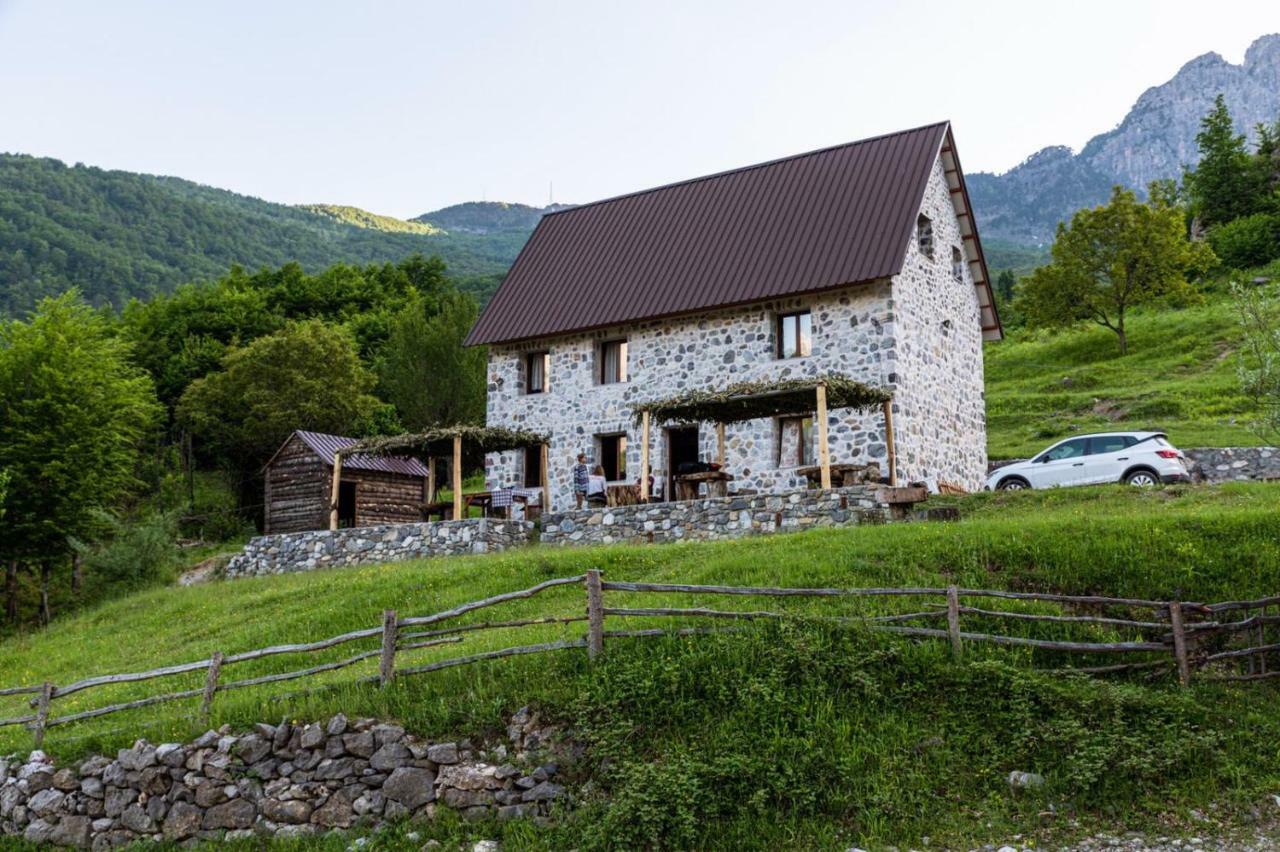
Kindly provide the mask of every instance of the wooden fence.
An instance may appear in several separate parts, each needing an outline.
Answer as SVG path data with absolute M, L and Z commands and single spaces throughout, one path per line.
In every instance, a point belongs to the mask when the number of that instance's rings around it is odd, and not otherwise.
M 28 714 L 0 720 L 0 727 L 23 725 L 32 731 L 37 749 L 42 745 L 47 729 L 164 702 L 200 698 L 200 717 L 207 722 L 217 693 L 320 675 L 377 657 L 378 674 L 355 681 L 388 685 L 398 676 L 416 675 L 493 659 L 584 647 L 591 661 L 602 659 L 606 640 L 723 632 L 724 628 L 701 627 L 606 630 L 606 619 L 665 618 L 725 620 L 796 619 L 868 626 L 871 630 L 914 638 L 948 640 L 955 658 L 963 657 L 967 643 L 983 643 L 1075 655 L 1143 655 L 1141 660 L 1058 670 L 1097 674 L 1148 669 L 1174 671 L 1184 687 L 1195 677 L 1226 681 L 1252 681 L 1280 677 L 1280 637 L 1266 630 L 1280 623 L 1280 596 L 1209 604 L 1200 603 L 957 588 L 811 588 L 753 587 L 605 581 L 597 569 L 581 575 L 548 580 L 531 587 L 471 602 L 432 615 L 400 618 L 394 610 L 385 611 L 381 625 L 307 643 L 280 645 L 232 654 L 216 652 L 206 659 L 139 672 L 94 676 L 62 686 L 49 683 L 0 689 L 0 696 L 31 695 Z M 770 610 L 726 610 L 701 607 L 606 606 L 606 592 L 611 599 L 624 594 L 739 596 L 785 598 L 923 598 L 923 609 L 885 615 L 841 616 L 797 614 Z M 586 634 L 578 638 L 503 648 L 397 669 L 397 654 L 462 642 L 468 632 L 587 622 Z M 583 614 L 468 623 L 422 630 L 476 611 L 574 584 L 585 588 L 586 608 Z M 144 681 L 204 671 L 203 687 L 164 693 L 53 717 L 53 702 L 87 689 Z M 278 655 L 321 652 L 344 644 L 376 638 L 379 646 L 339 660 L 286 672 L 224 682 L 225 667 Z M 986 622 L 1013 621 L 1059 630 L 1078 625 L 1129 633 L 1123 641 L 1081 641 L 962 630 L 964 619 Z M 1062 612 L 1049 613 L 966 605 L 971 600 L 1057 605 Z M 919 626 L 935 620 L 940 627 Z

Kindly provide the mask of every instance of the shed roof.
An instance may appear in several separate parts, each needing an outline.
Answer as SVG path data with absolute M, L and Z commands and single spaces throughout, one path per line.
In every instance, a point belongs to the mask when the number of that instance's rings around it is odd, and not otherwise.
M 359 454 L 343 455 L 343 468 L 376 471 L 424 478 L 428 476 L 428 469 L 418 459 L 412 458 Z M 361 440 L 356 438 L 298 430 L 294 434 L 326 463 L 332 465 L 335 454 Z
M 466 340 L 469 345 L 512 342 L 820 291 L 889 277 L 900 272 L 934 162 L 943 154 L 950 188 L 969 217 L 962 225 L 983 311 L 983 331 L 999 337 L 999 324 L 948 121 L 572 207 L 544 215 Z

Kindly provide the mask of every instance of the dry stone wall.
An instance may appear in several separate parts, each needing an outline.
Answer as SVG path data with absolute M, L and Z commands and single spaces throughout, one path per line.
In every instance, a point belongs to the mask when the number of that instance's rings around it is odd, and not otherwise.
M 670 503 L 598 508 L 549 513 L 544 516 L 540 543 L 554 546 L 574 546 L 628 542 L 655 542 L 723 540 L 780 532 L 793 532 L 813 528 L 883 522 L 889 518 L 889 507 L 877 498 L 875 485 L 825 491 L 813 490 L 774 494 L 718 498 Z
M 495 552 L 529 542 L 533 526 L 532 522 L 486 518 L 436 522 L 348 528 L 335 531 L 323 530 L 255 537 L 227 564 L 226 577 L 234 578 L 397 561 L 427 557 Z
M 32 843 L 99 850 L 145 841 L 179 842 L 269 836 L 296 837 L 404 818 L 433 818 L 438 808 L 451 808 L 467 819 L 543 818 L 567 791 L 556 780 L 565 743 L 554 729 L 540 726 L 536 715 L 523 708 L 510 718 L 507 743 L 482 752 L 467 742 L 427 742 L 398 727 L 368 719 L 350 722 L 341 714 L 319 724 L 259 724 L 249 733 L 233 736 L 227 728 L 207 733 L 191 743 L 153 745 L 141 740 L 112 758 L 96 755 L 72 767 L 58 767 L 44 752 L 36 751 L 23 761 L 0 759 L 0 837 L 21 837 Z

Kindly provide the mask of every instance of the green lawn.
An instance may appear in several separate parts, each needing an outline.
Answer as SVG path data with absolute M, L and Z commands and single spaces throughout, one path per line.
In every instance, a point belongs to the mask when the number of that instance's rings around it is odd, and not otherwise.
M 1027 457 L 1058 439 L 1075 433 L 1113 429 L 1165 429 L 1178 446 L 1254 446 L 1263 442 L 1249 425 L 1252 416 L 1248 400 L 1240 392 L 1237 372 L 1240 332 L 1234 306 L 1224 292 L 1209 293 L 1202 304 L 1176 310 L 1146 309 L 1132 313 L 1128 320 L 1129 354 L 1120 357 L 1116 335 L 1094 324 L 1063 332 L 1031 332 L 1016 328 L 1005 341 L 985 346 L 989 457 L 993 459 Z
M 975 649 L 956 665 L 943 642 L 916 643 L 808 622 L 684 640 L 610 640 L 605 664 L 591 669 L 580 650 L 491 662 L 402 680 L 386 691 L 347 683 L 374 670 L 374 661 L 323 678 L 219 695 L 213 724 L 324 716 L 335 711 L 395 718 L 428 736 L 494 736 L 508 713 L 527 702 L 572 725 L 592 748 L 570 777 L 591 777 L 608 795 L 586 796 L 577 815 L 557 827 L 433 825 L 420 830 L 445 839 L 502 835 L 514 848 L 633 848 L 653 843 L 679 848 L 833 848 L 839 843 L 966 843 L 1073 829 L 1041 816 L 1050 802 L 1093 825 L 1119 815 L 1132 825 L 1182 819 L 1188 807 L 1248 808 L 1280 782 L 1280 720 L 1271 686 L 1177 688 L 1166 678 L 1104 681 L 1040 674 L 1030 667 L 1066 662 L 1024 651 Z M 1275 593 L 1280 577 L 1280 486 L 1258 484 L 1140 491 L 1115 487 L 1022 494 L 989 494 L 957 499 L 966 518 L 958 523 L 885 525 L 720 543 L 562 550 L 538 549 L 148 591 L 57 621 L 52 629 L 0 643 L 0 686 L 142 669 L 279 643 L 313 640 L 378 623 L 384 607 L 418 615 L 599 566 L 609 578 L 789 585 L 959 585 L 1206 600 Z M 187 738 L 199 730 L 191 700 L 51 730 L 46 746 L 60 759 L 128 744 L 140 731 L 154 741 Z M 459 645 L 402 655 L 400 664 L 582 634 L 582 624 L 471 634 Z M 901 611 L 907 602 L 761 602 L 672 596 L 626 600 L 637 606 L 666 600 L 727 608 L 787 607 L 812 613 Z M 582 612 L 583 592 L 576 586 L 476 614 L 470 620 Z M 347 656 L 369 643 L 308 657 L 281 657 L 229 668 L 223 677 L 241 678 Z M 87 690 L 54 704 L 61 713 L 146 694 L 156 685 Z M 1040 770 L 1050 781 L 1041 795 L 1012 797 L 1002 779 L 1012 769 Z M 26 732 L 0 728 L 0 753 L 30 747 Z M 24 711 L 20 700 L 0 697 L 0 717 Z M 167 689 L 198 686 L 197 675 L 164 680 Z M 385 848 L 412 848 L 387 835 Z

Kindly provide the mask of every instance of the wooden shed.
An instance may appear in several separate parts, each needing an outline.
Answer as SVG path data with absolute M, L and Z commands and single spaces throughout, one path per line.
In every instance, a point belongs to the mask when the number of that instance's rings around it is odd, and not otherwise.
M 265 466 L 264 533 L 269 534 L 325 529 L 329 527 L 333 457 L 341 449 L 354 443 L 359 439 L 298 430 L 291 435 Z M 339 482 L 338 509 L 339 527 L 415 522 L 422 520 L 421 508 L 427 497 L 428 469 L 419 460 L 412 458 L 355 454 L 344 458 Z

